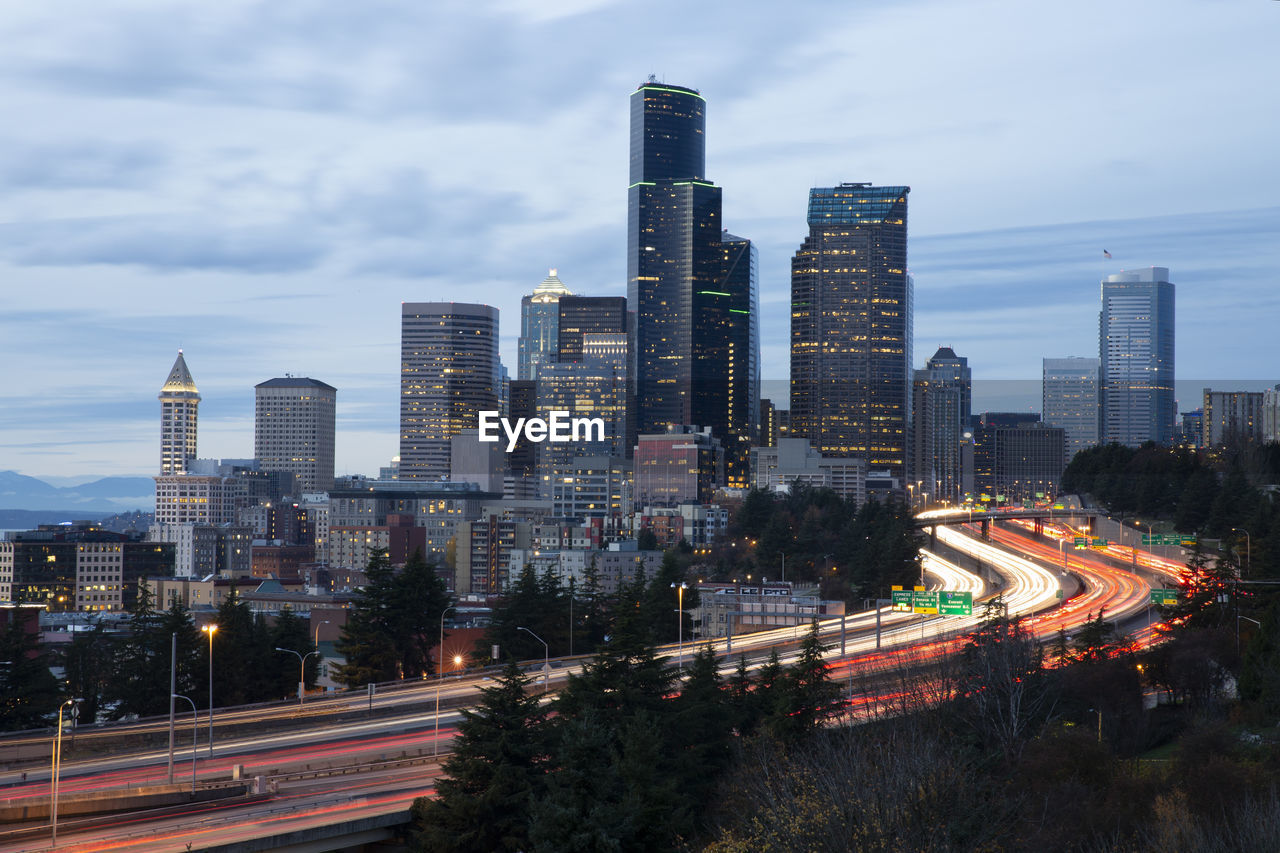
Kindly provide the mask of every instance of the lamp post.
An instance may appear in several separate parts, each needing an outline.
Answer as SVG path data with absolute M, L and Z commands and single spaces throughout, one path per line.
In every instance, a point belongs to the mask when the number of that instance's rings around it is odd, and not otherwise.
M 317 624 L 314 634 L 313 644 L 318 648 L 318 635 L 320 630 L 320 626 L 324 624 L 331 624 L 331 620 L 323 620 Z
M 189 702 L 192 708 L 193 714 L 192 775 L 191 791 L 194 796 L 196 784 L 196 759 L 198 751 L 198 712 L 194 702 L 190 697 L 179 694 L 171 694 L 171 699 L 183 699 Z
M 218 628 L 217 624 L 211 623 L 203 626 L 201 630 L 207 634 L 209 643 L 208 648 L 208 688 L 209 758 L 213 758 L 213 638 Z
M 58 710 L 58 720 L 52 759 L 51 780 L 51 845 L 56 847 L 57 810 L 58 806 L 59 780 L 63 723 L 63 709 L 70 705 L 74 705 L 82 700 L 78 698 L 71 698 L 60 704 Z
M 677 612 L 678 620 L 678 670 L 683 671 L 683 642 L 682 638 L 683 634 L 683 593 L 687 588 L 687 584 L 683 581 L 677 584 L 673 582 L 670 587 L 677 590 L 678 602 L 678 608 Z
M 1246 537 L 1246 552 L 1245 567 L 1247 570 L 1250 566 L 1251 558 L 1251 537 L 1248 530 L 1241 528 L 1233 528 L 1232 532 L 1244 533 Z
M 303 655 L 295 650 L 278 647 L 274 647 L 277 652 L 285 652 L 293 654 L 300 659 L 300 675 L 298 685 L 299 706 L 302 707 L 305 690 L 305 660 L 311 656 L 320 654 L 318 650 Z
M 549 682 L 549 645 L 536 634 L 526 627 L 521 626 L 516 629 L 528 633 L 544 645 L 544 668 L 543 672 L 544 678 L 544 693 L 548 692 Z
M 437 680 L 435 720 L 435 737 L 433 741 L 433 755 L 438 755 L 440 708 L 440 690 L 443 677 L 443 663 L 444 659 L 443 640 L 443 626 L 445 615 L 451 610 L 456 611 L 456 606 L 451 605 L 443 610 L 440 617 L 440 638 L 437 653 L 439 668 Z
M 1236 630 L 1237 652 L 1239 656 L 1241 643 L 1240 638 L 1240 620 L 1243 619 L 1252 622 L 1260 628 L 1262 627 L 1262 623 L 1258 620 L 1242 615 L 1237 612 L 1236 621 Z

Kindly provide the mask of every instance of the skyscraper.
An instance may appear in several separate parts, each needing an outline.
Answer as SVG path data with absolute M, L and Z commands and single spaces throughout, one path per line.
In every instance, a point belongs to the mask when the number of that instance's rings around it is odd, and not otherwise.
M 185 473 L 190 463 L 197 455 L 197 435 L 198 407 L 201 397 L 185 362 L 182 350 L 180 350 L 159 395 L 162 409 L 161 432 L 161 476 Z
M 479 410 L 498 410 L 498 309 L 487 305 L 450 302 L 402 303 L 402 340 L 400 416 L 400 457 L 399 480 L 446 480 L 450 474 L 450 439 L 465 429 L 477 429 Z
M 1102 397 L 1102 442 L 1137 446 L 1147 441 L 1168 444 L 1172 441 L 1177 415 L 1174 394 L 1175 364 L 1175 286 L 1169 282 L 1168 268 L 1152 267 L 1145 270 L 1110 275 L 1101 282 L 1100 347 Z
M 1099 387 L 1100 360 L 1093 358 L 1043 358 L 1042 405 L 1042 420 L 1046 425 L 1063 428 L 1065 436 L 1065 463 L 1069 462 L 1080 450 L 1097 445 L 1099 441 L 1100 404 Z
M 538 381 L 537 410 L 545 418 L 553 410 L 569 411 L 572 417 L 601 418 L 604 422 L 603 441 L 587 440 L 570 444 L 545 442 L 537 446 L 538 469 L 542 482 L 540 493 L 541 499 L 552 499 L 555 483 L 573 474 L 575 456 L 626 457 L 626 381 L 627 337 L 623 333 L 603 334 L 588 333 L 582 337 L 582 351 L 580 360 L 545 365 Z
M 658 83 L 652 78 L 631 95 L 630 186 L 628 192 L 628 243 L 629 379 L 631 394 L 628 449 L 634 446 L 637 434 L 663 433 L 669 425 L 705 425 L 740 460 L 733 470 L 744 471 L 749 447 L 758 431 L 758 388 L 757 263 L 751 241 L 721 233 L 721 190 L 705 178 L 705 101 L 695 89 Z
M 521 301 L 521 332 L 518 342 L 518 380 L 537 379 L 539 365 L 555 360 L 558 338 L 559 299 L 572 294 L 557 276 L 557 270 L 553 268 L 532 294 L 524 296 Z
M 255 456 L 261 471 L 286 471 L 295 474 L 298 490 L 302 492 L 326 492 L 333 486 L 334 472 L 336 388 L 312 378 L 287 376 L 269 380 L 255 386 Z
M 760 396 L 758 298 L 758 252 L 750 240 L 726 233 L 722 233 L 720 243 L 721 269 L 719 278 L 713 289 L 695 294 L 691 423 L 711 428 L 724 449 L 726 482 L 730 487 L 746 489 L 752 484 L 749 473 L 750 450 L 759 440 L 759 402 Z
M 809 439 L 823 456 L 858 456 L 867 459 L 869 479 L 883 472 L 903 486 L 907 452 L 907 421 L 910 402 L 912 284 L 907 272 L 907 186 L 874 187 L 866 183 L 843 183 L 836 187 L 811 189 L 807 217 L 809 233 L 792 260 L 791 382 L 790 435 Z
M 630 185 L 628 191 L 628 310 L 633 312 L 630 380 L 635 390 L 632 433 L 662 433 L 669 424 L 692 425 L 693 320 L 696 310 L 694 294 L 714 291 L 720 265 L 719 242 L 721 210 L 721 190 L 705 180 L 705 100 L 695 89 L 659 84 L 652 79 L 631 94 Z
M 556 360 L 560 362 L 572 362 L 582 360 L 583 338 L 584 334 L 627 334 L 626 316 L 627 306 L 625 297 L 564 296 L 559 300 L 558 343 L 556 350 Z
M 912 410 L 912 454 L 911 479 L 915 488 L 915 498 L 927 493 L 933 501 L 948 500 L 957 501 L 963 493 L 962 436 L 969 426 L 971 413 L 972 379 L 966 358 L 960 357 L 949 347 L 940 347 L 923 369 L 914 371 Z

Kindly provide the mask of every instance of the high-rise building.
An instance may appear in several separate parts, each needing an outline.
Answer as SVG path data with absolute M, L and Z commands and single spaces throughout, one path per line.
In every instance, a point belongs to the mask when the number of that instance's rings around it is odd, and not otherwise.
M 911 478 L 915 497 L 923 498 L 926 493 L 932 501 L 958 501 L 963 493 L 962 437 L 971 420 L 972 378 L 967 358 L 959 357 L 950 347 L 941 347 L 926 363 L 925 368 L 914 372 L 912 410 L 912 453 Z
M 628 311 L 633 313 L 629 379 L 634 391 L 633 434 L 663 432 L 670 424 L 692 424 L 694 325 L 696 294 L 715 291 L 720 270 L 721 190 L 705 178 L 705 99 L 694 89 L 657 83 L 652 77 L 631 94 L 630 185 L 628 189 Z
M 1231 391 L 1215 391 L 1205 387 L 1203 394 L 1203 412 L 1201 446 L 1208 447 L 1238 446 L 1261 443 L 1264 439 L 1264 392 Z
M 675 507 L 684 504 L 710 504 L 717 485 L 724 482 L 724 456 L 722 447 L 709 428 L 700 428 L 684 425 L 673 425 L 660 434 L 641 435 L 635 448 L 634 465 L 635 488 L 634 505 L 637 511 L 649 507 Z
M 1173 439 L 1177 415 L 1174 393 L 1175 369 L 1175 286 L 1169 282 L 1168 268 L 1152 267 L 1145 270 L 1110 275 L 1101 282 L 1100 347 L 1102 399 L 1102 442 L 1138 446 L 1147 441 L 1168 445 Z
M 505 497 L 520 500 L 536 499 L 539 491 L 539 479 L 537 469 L 537 445 L 527 439 L 522 431 L 512 451 L 506 454 L 506 467 L 503 492 Z M 512 422 L 537 417 L 537 382 L 533 380 L 514 380 L 510 383 L 509 396 L 509 417 Z
M 981 425 L 974 433 L 974 474 L 976 491 L 1000 504 L 1011 505 L 1021 501 L 1042 499 L 1056 495 L 1063 468 L 1065 434 L 1063 429 L 1036 423 L 1025 423 L 1018 426 Z
M 705 178 L 705 100 L 695 89 L 658 83 L 652 78 L 631 95 L 630 186 L 628 192 L 628 292 L 631 407 L 629 448 L 636 435 L 662 433 L 669 425 L 706 425 L 734 460 L 728 468 L 737 484 L 746 486 L 748 449 L 758 436 L 759 358 L 757 303 L 758 279 L 756 252 L 750 241 L 721 232 L 721 190 Z
M 775 447 L 779 439 L 778 431 L 779 427 L 777 411 L 772 401 L 767 398 L 762 398 L 760 402 L 758 447 Z
M 255 386 L 255 457 L 261 471 L 286 471 L 295 474 L 297 487 L 301 492 L 323 492 L 332 487 L 334 475 L 336 388 L 312 378 L 287 376 L 268 380 Z
M 555 361 L 558 340 L 559 316 L 559 299 L 572 294 L 557 276 L 557 270 L 553 268 L 532 294 L 524 296 L 521 301 L 521 331 L 518 343 L 518 380 L 537 380 L 539 368 L 542 364 Z
M 726 482 L 731 488 L 747 488 L 750 484 L 749 468 L 750 448 L 759 442 L 760 357 L 758 314 L 758 252 L 750 240 L 725 232 L 720 236 L 721 274 L 713 290 L 695 293 L 692 422 L 710 428 L 724 448 Z
M 463 430 L 478 428 L 478 411 L 485 410 L 498 411 L 498 309 L 487 305 L 450 302 L 402 303 L 402 340 L 400 418 L 400 480 L 439 480 L 450 478 L 451 439 Z
M 1100 402 L 1099 391 L 1100 360 L 1095 358 L 1043 358 L 1042 403 L 1042 421 L 1048 425 L 1063 428 L 1065 437 L 1066 464 L 1081 450 L 1095 446 L 1099 443 Z
M 907 431 L 911 377 L 912 282 L 907 271 L 907 186 L 874 187 L 866 183 L 843 183 L 835 187 L 810 189 L 807 219 L 809 232 L 792 261 L 790 436 L 807 438 L 823 456 L 857 456 L 867 459 L 869 477 L 884 472 L 903 486 L 907 463 Z
M 201 398 L 185 362 L 182 350 L 180 350 L 159 395 L 162 408 L 161 437 L 161 476 L 184 473 L 197 455 L 197 439 L 198 405 Z
M 565 296 L 560 299 L 558 306 L 558 344 L 556 354 L 556 362 L 571 362 L 581 360 L 584 334 L 627 334 L 627 305 L 625 297 L 607 297 Z
M 538 469 L 542 483 L 539 496 L 544 500 L 552 498 L 555 482 L 573 474 L 575 456 L 626 457 L 626 371 L 628 340 L 624 333 L 583 335 L 581 360 L 545 365 L 538 381 L 537 408 L 540 415 L 546 418 L 551 411 L 568 411 L 573 418 L 599 418 L 604 422 L 603 437 L 572 443 L 543 443 L 538 446 Z

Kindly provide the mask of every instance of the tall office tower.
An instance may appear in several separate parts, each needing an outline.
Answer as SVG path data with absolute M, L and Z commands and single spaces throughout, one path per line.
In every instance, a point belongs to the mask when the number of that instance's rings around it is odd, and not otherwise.
M 450 302 L 402 303 L 402 334 L 400 424 L 400 480 L 437 480 L 450 478 L 451 438 L 465 429 L 477 429 L 479 410 L 498 411 L 498 342 L 499 310 L 487 305 Z
M 588 333 L 582 337 L 582 353 L 580 361 L 545 364 L 538 381 L 537 407 L 540 416 L 545 417 L 554 410 L 568 411 L 573 418 L 601 418 L 604 422 L 603 438 L 570 443 L 543 443 L 538 446 L 538 469 L 541 481 L 540 498 L 551 500 L 555 483 L 573 475 L 574 459 L 581 456 L 626 457 L 626 372 L 628 340 L 624 333 L 602 334 Z
M 923 369 L 914 372 L 912 409 L 912 460 L 910 480 L 916 498 L 927 494 L 932 501 L 948 500 L 957 502 L 963 493 L 962 437 L 970 422 L 972 391 L 972 377 L 966 358 L 960 357 L 949 347 L 940 347 Z
M 904 486 L 911 373 L 912 283 L 907 271 L 907 186 L 874 187 L 866 183 L 843 183 L 836 187 L 811 189 L 807 217 L 809 233 L 792 261 L 791 375 L 790 436 L 808 438 L 823 456 L 858 456 L 867 459 L 869 480 L 889 478 Z
M 713 435 L 720 440 L 724 451 L 726 482 L 730 487 L 746 489 L 751 485 L 749 472 L 750 450 L 759 440 L 759 406 L 760 392 L 758 304 L 758 253 L 751 241 L 726 232 L 721 235 L 721 274 L 713 290 L 695 295 L 691 423 L 711 428 Z
M 571 293 L 557 276 L 557 270 L 553 268 L 531 295 L 524 296 L 521 301 L 521 332 L 518 342 L 518 380 L 537 380 L 539 365 L 555 361 L 558 338 L 558 301 Z
M 627 334 L 627 305 L 625 297 L 605 297 L 565 296 L 560 299 L 558 306 L 558 342 L 555 348 L 557 362 L 572 362 L 581 360 L 583 334 Z
M 1101 362 L 1098 358 L 1043 358 L 1042 403 L 1042 422 L 1050 426 L 1063 428 L 1065 436 L 1065 463 L 1069 463 L 1076 453 L 1099 443 L 1100 400 L 1099 393 L 1099 375 Z
M 268 380 L 255 386 L 255 457 L 262 471 L 286 471 L 295 474 L 297 489 L 301 492 L 324 492 L 333 486 L 334 472 L 336 388 L 312 378 L 287 376 Z
M 778 440 L 778 422 L 777 411 L 771 400 L 763 397 L 760 402 L 758 447 L 776 447 Z
M 185 362 L 181 349 L 159 395 L 162 408 L 161 437 L 161 476 L 185 473 L 190 463 L 197 455 L 197 435 L 198 405 L 201 398 Z
M 1168 268 L 1152 267 L 1145 270 L 1110 275 L 1101 282 L 1100 347 L 1102 402 L 1102 442 L 1137 446 L 1147 441 L 1168 444 L 1172 442 L 1177 415 L 1174 393 L 1175 369 L 1175 286 L 1169 282 Z
M 721 191 L 705 179 L 705 100 L 693 89 L 656 83 L 652 77 L 630 96 L 630 185 L 628 191 L 628 311 L 632 313 L 629 382 L 634 391 L 630 447 L 639 433 L 663 433 L 670 424 L 692 424 L 694 319 L 706 293 L 715 292 L 720 266 Z
M 1262 440 L 1267 443 L 1274 442 L 1280 442 L 1280 383 L 1263 391 L 1262 418 Z
M 735 478 L 746 484 L 747 450 L 758 434 L 758 332 L 756 312 L 758 280 L 756 254 L 749 240 L 721 233 L 721 190 L 705 178 L 705 101 L 694 89 L 657 83 L 652 78 L 631 95 L 630 186 L 628 192 L 628 309 L 630 407 L 628 448 L 634 447 L 636 435 L 662 433 L 671 425 L 706 425 L 725 448 L 733 448 Z

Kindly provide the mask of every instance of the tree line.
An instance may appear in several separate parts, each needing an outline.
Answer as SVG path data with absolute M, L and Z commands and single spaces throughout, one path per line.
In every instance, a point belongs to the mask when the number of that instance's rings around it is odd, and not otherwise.
M 706 820 L 720 779 L 733 760 L 735 739 L 763 737 L 787 744 L 801 739 L 839 709 L 839 694 L 828 678 L 816 632 L 806 636 L 792 665 L 783 667 L 776 654 L 753 675 L 740 658 L 738 670 L 726 680 L 719 674 L 715 654 L 707 647 L 695 653 L 681 681 L 669 659 L 659 658 L 634 625 L 623 625 L 552 701 L 545 704 L 529 679 L 513 663 L 463 718 L 435 798 L 415 801 L 413 813 L 418 848 L 431 851 L 555 850 L 669 850 L 707 836 L 710 827 Z

